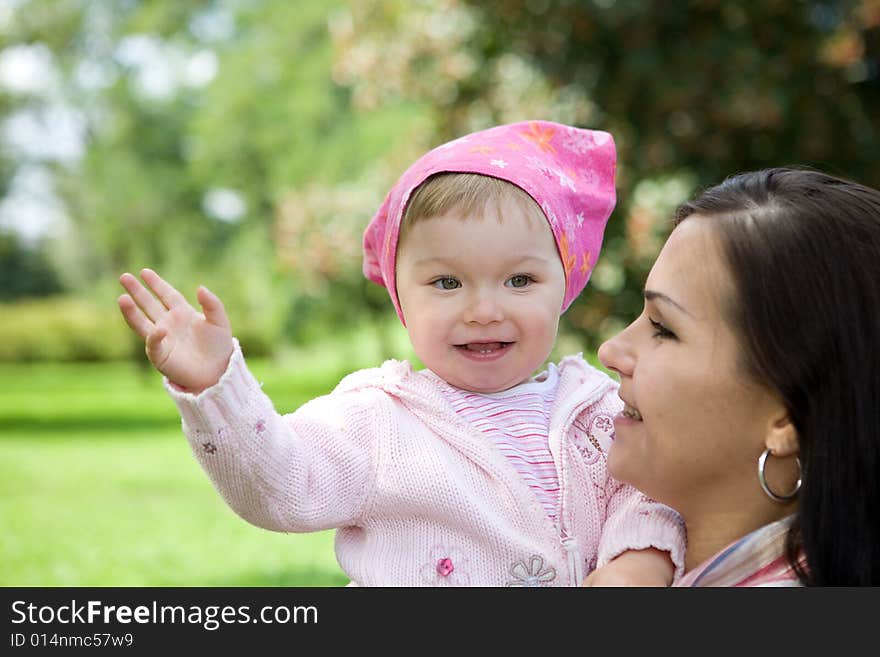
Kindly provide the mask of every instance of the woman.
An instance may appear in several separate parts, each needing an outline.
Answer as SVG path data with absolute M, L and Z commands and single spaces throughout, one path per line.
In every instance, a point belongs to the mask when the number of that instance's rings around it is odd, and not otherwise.
M 773 169 L 734 176 L 678 209 L 673 230 L 646 281 L 642 316 L 598 350 L 602 363 L 619 374 L 625 411 L 615 419 L 616 437 L 609 454 L 610 473 L 680 512 L 689 533 L 684 575 L 676 586 L 780 585 L 880 585 L 880 191 L 814 171 Z

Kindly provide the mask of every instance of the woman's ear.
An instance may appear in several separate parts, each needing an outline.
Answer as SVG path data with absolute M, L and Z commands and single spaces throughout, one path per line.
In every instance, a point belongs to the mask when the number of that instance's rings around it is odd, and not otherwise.
M 765 439 L 765 447 L 770 449 L 772 454 L 777 457 L 784 457 L 797 455 L 799 451 L 798 435 L 793 423 L 787 412 L 783 410 L 783 414 L 777 415 L 769 427 Z

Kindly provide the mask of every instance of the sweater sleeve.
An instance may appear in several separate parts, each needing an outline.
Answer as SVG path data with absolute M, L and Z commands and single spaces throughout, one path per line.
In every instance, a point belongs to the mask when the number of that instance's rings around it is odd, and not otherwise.
M 686 540 L 684 525 L 678 514 L 672 509 L 649 498 L 630 485 L 618 482 L 609 476 L 608 480 L 610 491 L 606 512 L 606 519 L 600 542 L 597 565 L 601 566 L 625 551 L 643 549 L 652 547 L 669 553 L 675 568 L 674 579 L 683 575 Z
M 310 401 L 293 413 L 282 415 L 277 412 L 246 365 L 237 341 L 226 371 L 217 384 L 197 394 L 188 393 L 166 380 L 165 387 L 179 409 L 183 428 L 193 453 L 226 503 L 245 520 L 264 529 L 292 532 L 309 532 L 355 524 L 366 503 L 372 479 L 373 448 L 372 412 L 356 392 L 327 395 Z

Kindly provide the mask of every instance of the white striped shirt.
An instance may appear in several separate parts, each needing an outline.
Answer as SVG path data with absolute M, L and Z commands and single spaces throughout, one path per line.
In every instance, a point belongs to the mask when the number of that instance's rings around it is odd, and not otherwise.
M 457 414 L 494 442 L 534 493 L 552 521 L 556 522 L 559 502 L 559 485 L 556 467 L 549 449 L 549 422 L 558 384 L 558 372 L 555 365 L 550 363 L 547 371 L 522 384 L 501 392 L 484 394 L 466 391 L 447 384 L 443 385 L 444 393 Z

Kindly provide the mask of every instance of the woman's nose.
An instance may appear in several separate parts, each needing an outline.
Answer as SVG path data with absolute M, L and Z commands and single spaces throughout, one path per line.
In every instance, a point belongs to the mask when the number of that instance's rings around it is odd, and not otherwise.
M 632 348 L 627 339 L 628 328 L 624 330 L 613 337 L 605 341 L 598 349 L 598 357 L 600 361 L 606 368 L 614 371 L 623 376 L 628 377 L 632 376 L 635 363 L 635 356 Z

